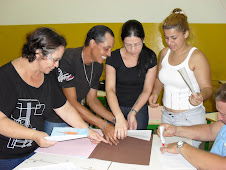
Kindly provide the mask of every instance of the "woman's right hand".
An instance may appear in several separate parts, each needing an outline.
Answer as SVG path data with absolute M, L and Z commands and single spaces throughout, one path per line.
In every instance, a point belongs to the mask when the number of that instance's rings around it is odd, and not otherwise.
M 49 136 L 48 135 L 47 133 L 40 131 L 35 131 L 33 135 L 32 141 L 33 140 L 41 147 L 45 147 L 43 148 L 48 147 L 49 147 L 57 143 L 57 141 L 49 141 L 44 138 L 45 137 Z
M 119 117 L 121 118 L 116 118 L 115 130 L 114 137 L 115 139 L 119 138 L 117 139 L 123 139 L 127 136 L 128 124 L 127 120 L 123 117 Z
M 149 105 L 154 108 L 159 106 L 158 102 L 157 104 L 156 104 L 158 97 L 158 95 L 156 94 L 151 94 L 150 98 L 149 99 Z

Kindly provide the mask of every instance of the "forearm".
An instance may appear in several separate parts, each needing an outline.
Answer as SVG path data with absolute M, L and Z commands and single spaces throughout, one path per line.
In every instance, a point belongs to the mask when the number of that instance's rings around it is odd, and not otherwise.
M 116 118 L 116 119 L 124 117 L 122 112 L 119 106 L 118 100 L 116 96 L 115 92 L 109 90 L 108 92 L 107 90 L 107 97 L 106 95 L 108 102 L 108 104 L 112 112 Z
M 84 120 L 87 122 L 100 128 L 104 125 L 105 121 L 102 119 L 96 116 L 89 110 L 84 106 L 80 104 L 77 100 L 72 100 L 74 101 L 70 101 L 70 102 L 74 108 L 78 111 L 79 114 L 82 118 Z
M 87 108 L 85 112 L 79 112 L 81 116 L 83 119 L 84 120 L 89 123 L 100 128 L 101 129 L 105 123 L 105 120 L 102 119 L 98 117 L 92 113 L 91 113 Z
M 34 140 L 35 133 L 38 132 L 38 131 L 31 129 L 28 128 L 15 122 L 7 117 L 4 117 L 0 119 L 0 134 L 7 137 L 19 139 L 27 139 Z
M 56 109 L 54 109 L 55 111 L 65 122 L 73 127 L 78 128 L 88 128 L 88 125 L 87 125 L 79 114 L 77 110 L 67 101 L 65 105 L 60 108 Z
M 200 169 L 211 169 L 209 170 L 218 169 L 216 170 L 226 169 L 226 163 L 225 165 L 226 158 L 222 157 L 218 155 L 207 152 L 203 150 L 198 149 L 188 144 L 186 144 L 180 149 L 181 153 L 185 159 L 191 163 L 195 168 Z
M 91 100 L 89 103 L 87 100 L 87 103 L 92 110 L 97 114 L 105 119 L 114 123 L 113 121 L 114 117 L 114 116 L 110 111 L 106 109 L 100 101 L 96 98 L 97 99 Z
M 210 134 L 210 129 L 208 124 L 205 124 L 201 125 L 185 126 L 180 126 L 176 127 L 176 132 L 175 136 L 178 136 L 187 138 L 196 140 L 201 141 L 214 141 L 215 139 L 215 137 L 210 135 L 211 133 Z M 200 135 L 201 134 L 203 135 Z
M 133 106 L 133 109 L 137 111 L 138 112 L 147 102 L 150 96 L 150 92 L 146 91 L 143 91 L 140 95 L 137 100 Z
M 159 95 L 163 87 L 163 85 L 159 79 L 160 78 L 156 77 L 154 85 L 152 92 L 152 94 L 155 94 Z
M 204 101 L 208 100 L 208 98 L 212 95 L 213 91 L 212 87 L 207 87 L 203 89 L 202 89 L 200 93 L 202 94 L 203 100 Z

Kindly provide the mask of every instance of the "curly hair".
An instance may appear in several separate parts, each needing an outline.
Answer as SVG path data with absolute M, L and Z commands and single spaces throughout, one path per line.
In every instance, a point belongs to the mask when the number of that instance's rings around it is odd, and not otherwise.
M 24 45 L 22 49 L 22 56 L 23 58 L 27 58 L 29 62 L 33 62 L 36 58 L 36 50 L 41 50 L 42 54 L 45 56 L 49 54 L 50 53 L 54 52 L 57 48 L 61 46 L 66 47 L 66 41 L 64 37 L 58 34 L 53 30 L 49 28 L 45 27 L 40 27 L 42 28 L 38 28 L 33 32 L 27 35 L 26 39 L 27 41 Z

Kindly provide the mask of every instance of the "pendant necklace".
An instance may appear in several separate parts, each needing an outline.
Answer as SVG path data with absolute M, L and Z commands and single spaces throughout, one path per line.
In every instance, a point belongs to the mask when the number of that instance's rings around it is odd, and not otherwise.
M 92 67 L 90 80 L 89 80 L 86 72 L 85 65 L 83 57 L 83 50 L 82 53 L 81 53 L 83 65 L 84 71 L 86 78 L 87 82 L 89 83 L 89 87 L 91 87 L 91 84 L 93 72 L 93 64 L 92 62 Z

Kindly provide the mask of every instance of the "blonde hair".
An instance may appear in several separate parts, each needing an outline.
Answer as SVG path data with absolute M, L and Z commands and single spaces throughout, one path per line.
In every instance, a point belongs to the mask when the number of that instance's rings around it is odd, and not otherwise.
M 175 8 L 169 16 L 163 21 L 162 26 L 163 29 L 170 29 L 175 28 L 179 31 L 183 32 L 184 33 L 188 30 L 189 32 L 189 27 L 187 19 L 187 17 L 184 13 L 180 8 Z

